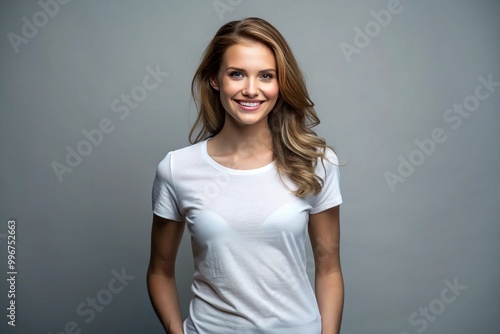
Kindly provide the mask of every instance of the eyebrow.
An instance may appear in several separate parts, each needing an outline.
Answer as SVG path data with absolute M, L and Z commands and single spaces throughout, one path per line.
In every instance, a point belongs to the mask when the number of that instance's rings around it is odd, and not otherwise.
M 229 66 L 231 67 L 226 68 L 226 71 L 230 70 L 234 70 L 242 72 L 248 72 L 244 69 L 235 67 Z M 265 69 L 258 72 L 258 73 L 271 72 L 271 71 L 276 72 L 276 70 L 272 68 L 268 68 L 270 69 Z

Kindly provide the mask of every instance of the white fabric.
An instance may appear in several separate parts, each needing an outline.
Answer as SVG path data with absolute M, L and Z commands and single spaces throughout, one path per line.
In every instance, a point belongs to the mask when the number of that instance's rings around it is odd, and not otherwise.
M 314 270 L 314 259 L 306 259 L 305 246 L 307 239 L 308 215 L 339 205 L 342 201 L 339 185 L 338 161 L 334 152 L 328 149 L 327 156 L 329 161 L 319 162 L 316 171 L 323 179 L 326 175 L 325 184 L 320 194 L 301 199 L 290 192 L 295 187 L 288 178 L 284 178 L 288 188 L 282 182 L 273 163 L 260 168 L 249 170 L 235 170 L 220 165 L 207 154 L 206 140 L 188 147 L 170 152 L 158 165 L 153 187 L 153 212 L 158 216 L 177 221 L 186 220 L 190 234 L 195 267 L 192 286 L 193 298 L 190 305 L 188 318 L 184 322 L 184 334 L 321 334 L 321 319 L 313 290 L 307 275 L 307 269 Z

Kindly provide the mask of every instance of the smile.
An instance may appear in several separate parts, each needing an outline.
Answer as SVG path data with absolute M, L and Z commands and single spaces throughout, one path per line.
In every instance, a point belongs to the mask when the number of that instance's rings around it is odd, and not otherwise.
M 260 105 L 266 101 L 251 101 L 235 100 L 235 101 L 240 107 L 242 109 L 246 111 L 253 111 L 259 109 Z
M 260 102 L 245 102 L 239 101 L 241 102 L 237 102 L 244 106 L 249 107 L 254 107 L 260 104 Z

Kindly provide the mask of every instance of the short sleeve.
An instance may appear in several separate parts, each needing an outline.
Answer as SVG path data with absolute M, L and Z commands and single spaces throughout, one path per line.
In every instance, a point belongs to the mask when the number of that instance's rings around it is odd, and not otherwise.
M 179 209 L 177 196 L 174 183 L 173 172 L 173 159 L 172 154 L 170 151 L 165 158 L 161 161 L 157 167 L 152 192 L 152 205 L 153 213 L 161 217 L 177 221 L 183 221 L 183 216 Z
M 320 193 L 311 196 L 311 204 L 312 208 L 310 212 L 312 214 L 318 213 L 341 204 L 342 202 L 342 198 L 340 188 L 340 176 L 337 156 L 331 149 L 327 148 L 326 157 L 323 161 L 319 160 L 316 167 L 316 174 L 322 178 L 324 183 Z

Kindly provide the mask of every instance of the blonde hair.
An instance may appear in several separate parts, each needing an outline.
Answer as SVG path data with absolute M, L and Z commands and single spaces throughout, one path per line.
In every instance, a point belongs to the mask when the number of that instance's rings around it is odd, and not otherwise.
M 325 159 L 327 145 L 324 139 L 318 137 L 312 128 L 320 123 L 319 119 L 314 109 L 314 105 L 309 96 L 302 73 L 292 52 L 284 38 L 271 24 L 260 18 L 251 17 L 242 20 L 229 22 L 220 28 L 204 52 L 201 62 L 192 81 L 191 92 L 199 110 L 197 117 L 189 135 L 189 140 L 193 144 L 219 133 L 224 125 L 225 112 L 219 97 L 219 92 L 210 86 L 210 79 L 218 74 L 224 53 L 229 47 L 247 40 L 259 42 L 265 45 L 273 52 L 277 66 L 277 75 L 279 87 L 279 96 L 275 106 L 268 116 L 268 123 L 271 131 L 273 156 L 275 163 L 280 175 L 285 174 L 298 186 L 294 193 L 300 197 L 319 193 L 323 185 L 323 180 L 314 173 L 318 158 Z

